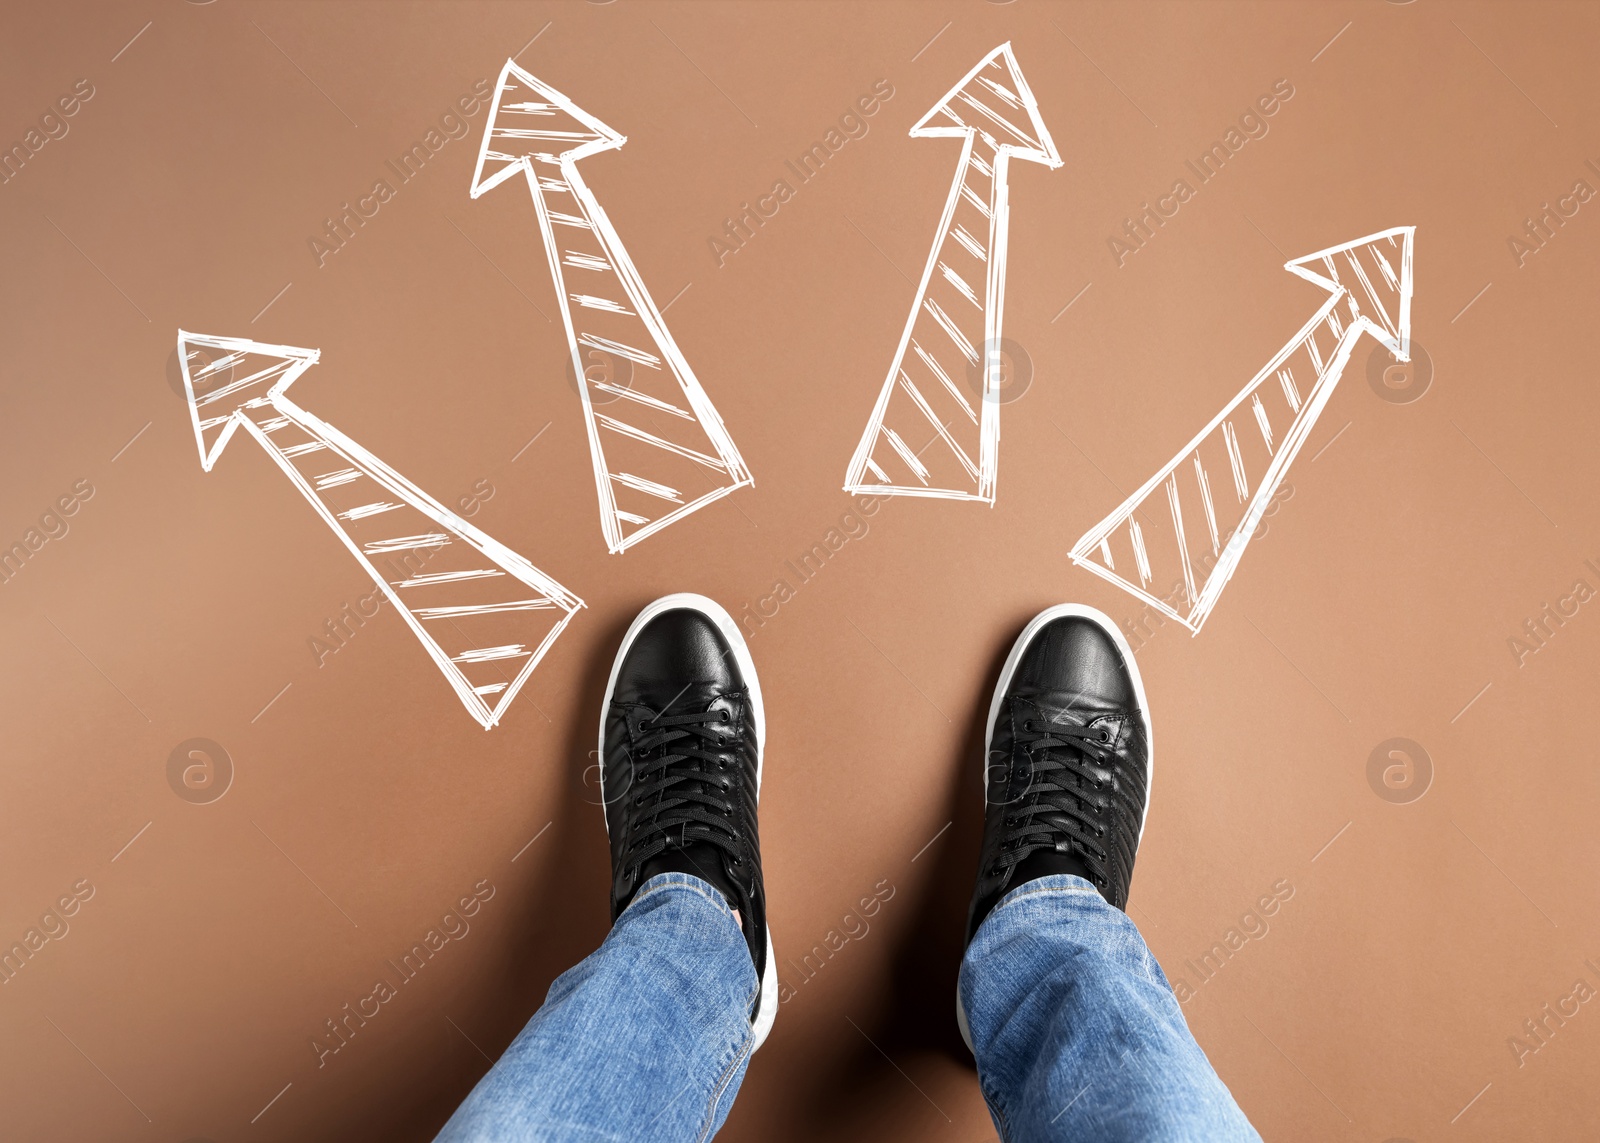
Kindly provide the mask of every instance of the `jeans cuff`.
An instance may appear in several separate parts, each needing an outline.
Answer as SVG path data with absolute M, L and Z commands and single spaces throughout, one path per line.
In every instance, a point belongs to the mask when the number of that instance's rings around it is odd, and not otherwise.
M 1104 897 L 1094 885 L 1085 878 L 1070 874 L 1053 874 L 1029 880 L 1009 891 L 991 911 L 984 924 L 1009 906 L 1022 901 L 1043 896 L 1079 895 L 1088 894 L 1103 901 Z
M 724 915 L 733 922 L 732 909 L 721 892 L 708 882 L 690 874 L 679 872 L 665 872 L 651 877 L 641 885 L 623 912 L 623 917 L 646 897 L 669 890 L 685 890 L 706 898 Z

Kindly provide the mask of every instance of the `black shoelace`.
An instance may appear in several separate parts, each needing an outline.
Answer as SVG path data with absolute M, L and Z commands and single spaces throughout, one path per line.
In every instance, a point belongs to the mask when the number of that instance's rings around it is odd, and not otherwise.
M 1109 853 L 1101 842 L 1112 807 L 1111 776 L 1103 764 L 1111 748 L 1111 730 L 1027 719 L 1016 732 L 1014 751 L 1026 756 L 1027 790 L 1021 795 L 1025 800 L 1007 812 L 995 871 L 1003 873 L 1036 851 L 1056 849 L 1058 840 L 1063 833 L 1102 889 L 1109 881 Z
M 636 868 L 666 850 L 698 842 L 708 843 L 726 851 L 734 865 L 742 864 L 739 839 L 732 820 L 734 811 L 733 784 L 724 752 L 733 740 L 724 728 L 732 721 L 726 709 L 672 715 L 659 714 L 638 720 L 635 725 L 640 737 L 635 747 L 633 801 L 634 832 L 629 851 L 629 862 Z

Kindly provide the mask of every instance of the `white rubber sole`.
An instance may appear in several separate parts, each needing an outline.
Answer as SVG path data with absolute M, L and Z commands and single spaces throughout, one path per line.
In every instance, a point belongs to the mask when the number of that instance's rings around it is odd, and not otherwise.
M 1153 776 L 1153 728 L 1145 689 L 1133 651 L 1117 625 L 1109 616 L 1095 608 L 1081 604 L 1062 604 L 1047 609 L 1033 618 L 1015 641 L 1001 670 L 991 702 L 986 729 L 983 763 L 985 809 L 987 813 L 988 774 L 993 735 L 1003 698 L 1026 650 L 1041 628 L 1062 617 L 1087 618 L 1102 627 L 1112 638 L 1130 673 L 1146 736 L 1147 748 L 1146 799 L 1138 834 L 1141 840 L 1151 801 L 1150 793 Z M 973 1048 L 970 1030 L 957 987 L 956 1005 L 958 1024 L 962 1036 L 969 1049 Z
M 654 618 L 664 612 L 682 609 L 696 611 L 712 619 L 729 643 L 742 676 L 748 684 L 757 738 L 757 801 L 760 792 L 766 730 L 763 699 L 753 660 L 737 623 L 723 607 L 710 598 L 694 593 L 673 593 L 651 602 L 639 613 L 624 635 L 609 676 L 602 704 L 597 757 L 602 760 L 599 770 L 602 809 L 607 803 L 605 793 L 605 722 L 612 700 L 619 670 L 638 633 Z M 771 1030 L 778 1008 L 778 976 L 769 925 L 765 934 L 767 950 L 765 971 L 762 978 L 756 1014 L 752 1022 L 753 1038 L 752 1053 L 761 1047 Z

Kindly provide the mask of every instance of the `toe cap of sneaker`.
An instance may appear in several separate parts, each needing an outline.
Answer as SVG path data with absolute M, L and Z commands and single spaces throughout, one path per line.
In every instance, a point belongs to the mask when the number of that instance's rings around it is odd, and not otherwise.
M 618 669 L 612 696 L 615 703 L 639 703 L 660 711 L 686 700 L 696 703 L 746 686 L 731 650 L 713 618 L 699 611 L 686 608 L 666 611 L 652 618 L 637 634 Z
M 1140 705 L 1134 680 L 1111 632 L 1088 616 L 1063 616 L 1046 624 L 1034 637 L 1017 668 L 1011 687 L 1013 695 L 1064 700 L 1071 706 L 1091 709 L 1122 710 L 1135 708 Z

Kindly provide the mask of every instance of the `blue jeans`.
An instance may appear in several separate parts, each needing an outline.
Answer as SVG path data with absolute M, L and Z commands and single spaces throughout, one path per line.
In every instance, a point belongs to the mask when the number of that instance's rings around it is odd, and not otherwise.
M 759 984 L 743 937 L 721 895 L 694 876 L 666 873 L 647 881 L 596 952 L 554 982 L 545 1003 L 459 1108 L 435 1143 L 510 1143 L 514 1141 L 696 1141 L 709 1139 L 724 1122 L 750 1059 L 750 1016 Z M 1012 1143 L 1052 1140 L 1259 1140 L 1193 1039 L 1165 977 L 1131 921 L 1080 878 L 1062 875 L 1033 880 L 1008 894 L 981 926 L 960 967 L 959 996 L 975 1050 L 980 1084 L 1002 1138 Z

